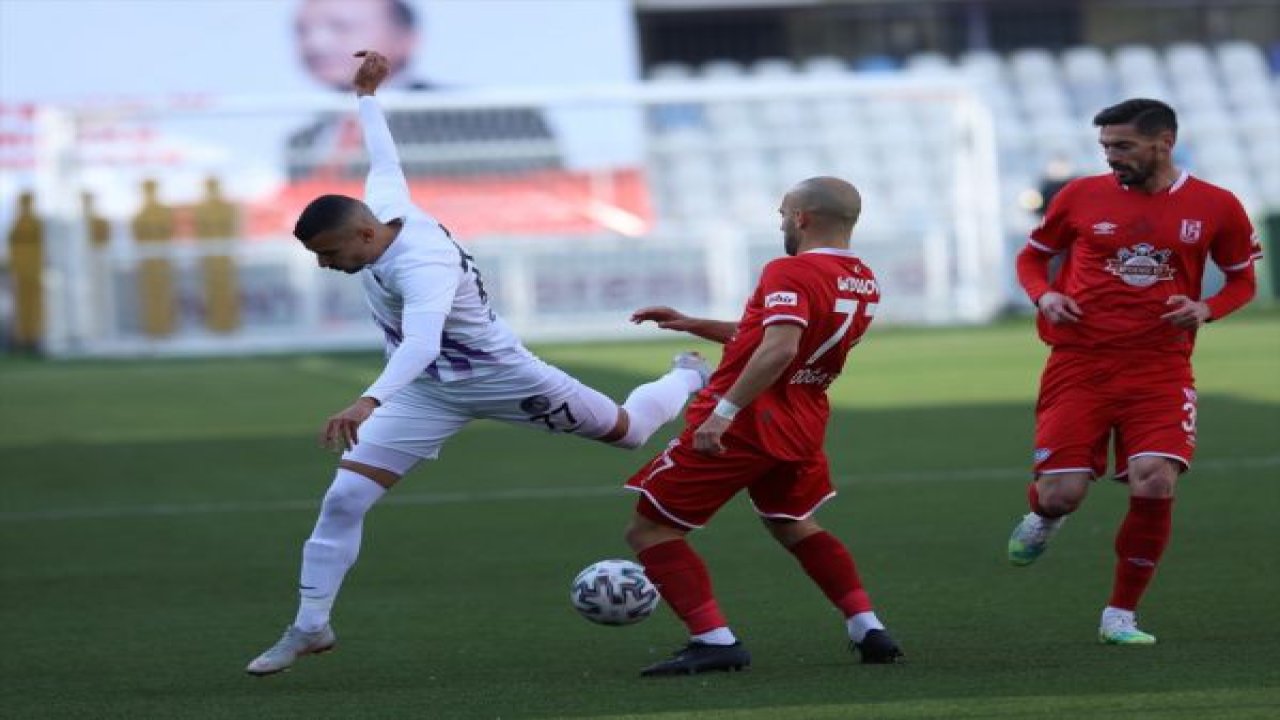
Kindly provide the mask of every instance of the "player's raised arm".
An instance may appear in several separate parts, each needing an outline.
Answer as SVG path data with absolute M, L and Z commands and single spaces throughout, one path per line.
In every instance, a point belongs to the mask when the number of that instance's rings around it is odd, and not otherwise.
M 387 58 L 376 51 L 363 50 L 354 54 L 364 60 L 357 70 L 353 82 L 359 105 L 359 115 L 366 148 L 370 162 L 370 169 L 366 182 L 366 198 L 409 200 L 409 189 L 386 118 L 375 96 L 377 90 L 389 74 L 390 68 Z

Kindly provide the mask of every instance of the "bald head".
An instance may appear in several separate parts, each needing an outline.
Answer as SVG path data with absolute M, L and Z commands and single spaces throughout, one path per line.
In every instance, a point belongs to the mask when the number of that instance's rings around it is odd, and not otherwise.
M 834 177 L 820 176 L 807 179 L 796 185 L 790 192 L 793 207 L 797 210 L 815 215 L 815 223 L 821 225 L 828 224 L 834 229 L 852 230 L 861 213 L 861 198 L 859 192 L 850 182 Z

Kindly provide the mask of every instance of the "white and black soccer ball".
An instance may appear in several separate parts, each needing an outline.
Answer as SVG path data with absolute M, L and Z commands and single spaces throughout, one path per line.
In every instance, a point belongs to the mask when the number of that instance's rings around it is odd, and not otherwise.
M 661 601 L 656 587 L 646 576 L 641 566 L 631 561 L 622 559 L 605 559 L 588 566 L 575 577 L 571 590 L 571 600 L 574 607 L 585 619 L 595 623 L 614 626 L 632 624 L 649 617 Z

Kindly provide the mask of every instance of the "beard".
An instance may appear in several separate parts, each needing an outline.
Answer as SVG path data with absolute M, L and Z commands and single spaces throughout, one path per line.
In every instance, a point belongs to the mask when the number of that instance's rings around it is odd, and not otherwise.
M 1127 186 L 1143 185 L 1152 175 L 1152 169 L 1141 165 L 1131 166 L 1121 166 L 1113 165 L 1111 168 L 1119 181 Z
M 791 231 L 784 231 L 784 252 L 789 256 L 795 256 L 797 253 L 800 240 L 798 234 Z

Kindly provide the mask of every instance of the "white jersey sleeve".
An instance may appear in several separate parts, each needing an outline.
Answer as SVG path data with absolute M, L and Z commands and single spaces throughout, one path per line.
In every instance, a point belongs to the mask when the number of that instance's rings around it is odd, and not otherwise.
M 375 281 L 400 298 L 398 343 L 392 346 L 385 369 L 363 395 L 375 398 L 380 404 L 423 374 L 439 358 L 446 317 L 452 308 L 462 274 L 461 266 L 447 253 L 408 253 L 390 268 L 389 277 L 382 278 L 375 275 Z
M 365 198 L 375 216 L 383 220 L 407 217 L 413 209 L 409 187 L 399 161 L 398 153 L 385 116 L 376 98 L 372 95 L 359 97 L 359 115 L 366 149 L 371 166 L 365 184 Z

